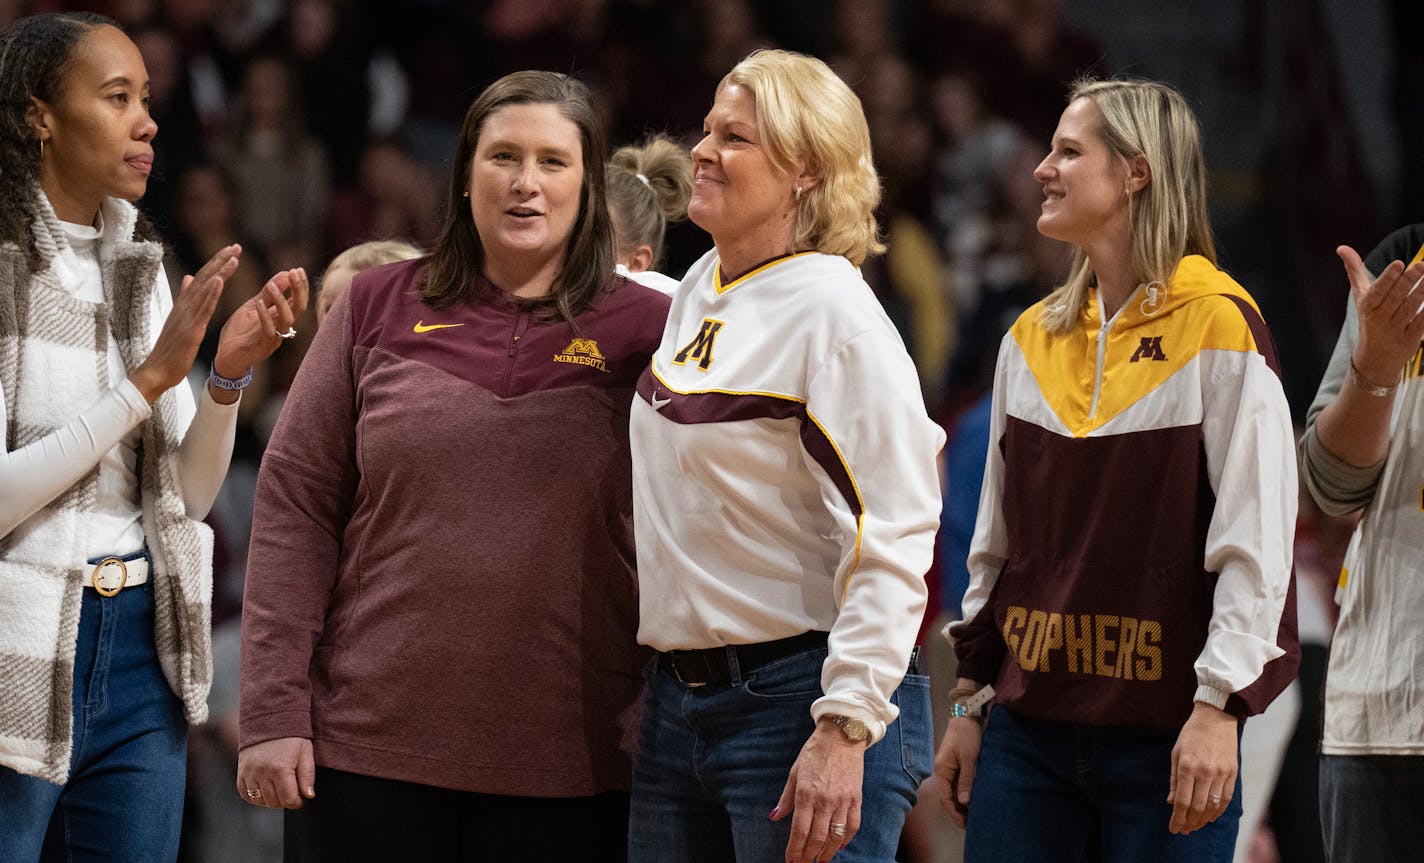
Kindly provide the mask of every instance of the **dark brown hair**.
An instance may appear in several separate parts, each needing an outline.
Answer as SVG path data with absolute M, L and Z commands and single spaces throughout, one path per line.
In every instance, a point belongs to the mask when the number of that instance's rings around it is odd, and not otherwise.
M 486 120 L 495 112 L 509 105 L 550 104 L 578 128 L 582 147 L 583 175 L 579 213 L 573 226 L 565 260 L 551 286 L 558 317 L 570 322 L 583 311 L 611 276 L 614 268 L 613 232 L 606 202 L 604 167 L 605 135 L 588 86 L 564 74 L 544 71 L 521 71 L 502 77 L 486 88 L 468 109 L 458 139 L 450 181 L 445 224 L 433 251 L 421 290 L 422 301 L 435 308 L 447 308 L 468 300 L 474 285 L 473 277 L 483 269 L 484 253 L 465 194 L 468 189 L 470 167 Z
M 32 271 L 43 266 L 32 236 L 32 208 L 41 173 L 40 141 L 28 118 L 35 98 L 52 104 L 61 98 L 64 77 L 77 46 L 87 34 L 99 26 L 119 27 L 113 20 L 90 12 L 40 14 L 18 19 L 0 35 L 0 242 L 17 244 L 25 251 Z M 139 239 L 157 239 L 150 223 L 140 215 L 135 234 Z

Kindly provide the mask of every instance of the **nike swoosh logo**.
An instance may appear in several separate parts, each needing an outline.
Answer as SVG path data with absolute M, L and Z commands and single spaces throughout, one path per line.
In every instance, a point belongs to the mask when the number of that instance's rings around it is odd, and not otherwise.
M 650 400 L 651 405 L 654 410 L 660 410 L 672 401 L 670 397 L 661 399 L 657 398 L 656 390 Z
M 453 323 L 426 325 L 423 324 L 423 320 L 416 322 L 413 328 L 415 333 L 424 333 L 440 329 L 463 326 L 463 323 Z

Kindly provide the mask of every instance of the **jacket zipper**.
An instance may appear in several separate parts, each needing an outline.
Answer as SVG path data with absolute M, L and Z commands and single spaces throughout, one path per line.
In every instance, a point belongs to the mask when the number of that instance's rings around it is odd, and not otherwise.
M 1106 337 L 1112 322 L 1106 318 L 1100 297 L 1098 297 L 1101 324 L 1097 336 L 1095 377 L 1090 410 L 1088 417 L 1089 422 L 1094 419 L 1097 411 L 1100 397 L 1104 370 Z
M 1106 339 L 1113 324 L 1136 298 L 1141 286 L 1131 292 L 1120 308 L 1110 318 L 1106 316 L 1101 294 L 1096 297 L 1101 324 L 1097 336 L 1095 379 L 1088 421 L 1094 420 L 1098 408 L 1104 374 Z
M 1106 314 L 1106 309 L 1102 308 L 1102 293 L 1095 297 L 1098 302 L 1098 318 L 1102 323 L 1098 327 L 1098 364 L 1092 377 L 1092 407 L 1088 411 L 1088 423 L 1098 415 L 1098 400 L 1102 395 L 1102 368 L 1105 364 L 1108 351 L 1108 333 L 1112 331 L 1112 326 L 1122 317 L 1122 313 L 1137 297 L 1143 286 L 1137 285 L 1110 318 Z
M 508 346 L 505 374 L 500 397 L 509 397 L 510 386 L 515 365 L 518 346 L 521 337 L 527 329 L 529 317 L 529 311 L 520 311 L 515 320 L 511 339 Z

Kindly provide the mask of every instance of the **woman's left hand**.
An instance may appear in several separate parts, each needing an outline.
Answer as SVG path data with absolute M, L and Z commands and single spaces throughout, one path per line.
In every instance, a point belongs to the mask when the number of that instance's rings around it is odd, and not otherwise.
M 294 323 L 306 309 L 309 296 L 308 278 L 302 267 L 276 273 L 260 291 L 237 308 L 223 325 L 214 362 L 214 369 L 223 377 L 240 378 L 251 368 L 271 355 L 284 341 L 282 334 L 292 332 Z
M 828 861 L 853 838 L 859 827 L 866 742 L 851 742 L 829 719 L 821 719 L 792 766 L 786 786 L 770 818 L 778 822 L 794 812 L 791 836 L 785 858 L 788 863 L 810 863 L 814 861 Z M 832 830 L 832 825 L 843 828 L 844 836 Z
M 1234 716 L 1208 704 L 1196 701 L 1192 714 L 1182 729 L 1171 755 L 1170 791 L 1166 801 L 1174 807 L 1168 830 L 1176 835 L 1190 833 L 1211 822 L 1221 815 L 1232 800 L 1238 771 L 1238 721 Z

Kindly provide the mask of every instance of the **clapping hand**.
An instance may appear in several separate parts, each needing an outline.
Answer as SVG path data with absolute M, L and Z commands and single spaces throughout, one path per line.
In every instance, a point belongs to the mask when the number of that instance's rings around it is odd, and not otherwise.
M 295 268 L 278 272 L 270 278 L 260 291 L 237 308 L 223 325 L 214 363 L 215 372 L 225 377 L 236 378 L 245 375 L 249 369 L 268 357 L 287 339 L 296 335 L 293 325 L 306 309 L 309 297 L 309 284 L 304 268 Z
M 198 348 L 221 293 L 224 283 L 237 269 L 242 248 L 235 244 L 219 250 L 195 275 L 185 276 L 171 311 L 165 321 L 154 346 L 143 363 L 131 373 L 129 379 L 151 405 L 161 394 L 176 385 L 186 377 L 192 367 Z
M 185 379 L 192 367 L 196 354 L 225 283 L 238 267 L 242 247 L 234 243 L 218 251 L 195 275 L 184 276 L 173 306 L 148 357 L 128 378 L 151 405 L 163 393 Z M 214 369 L 222 377 L 241 378 L 255 365 L 270 356 L 284 340 L 295 335 L 294 322 L 308 306 L 309 282 L 302 267 L 276 273 L 259 292 L 233 312 L 221 331 Z M 216 400 L 231 403 L 237 395 L 210 388 Z

